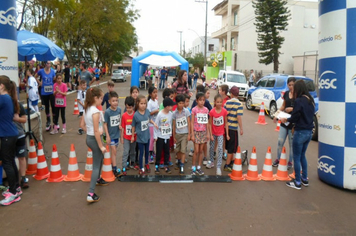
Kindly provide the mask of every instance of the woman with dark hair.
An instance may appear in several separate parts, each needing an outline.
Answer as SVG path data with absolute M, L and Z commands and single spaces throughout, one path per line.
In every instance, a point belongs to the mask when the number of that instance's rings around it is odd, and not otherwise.
M 307 160 L 305 155 L 307 148 L 312 136 L 313 122 L 313 118 L 315 111 L 315 103 L 313 98 L 310 94 L 304 81 L 299 79 L 294 85 L 294 89 L 293 96 L 295 99 L 293 110 L 290 119 L 282 118 L 281 121 L 283 123 L 289 122 L 290 123 L 294 123 L 293 148 L 293 157 L 294 163 L 295 179 L 291 181 L 286 183 L 287 186 L 293 188 L 297 189 L 301 189 L 301 183 L 305 186 L 309 185 L 307 169 Z M 302 177 L 300 173 L 301 169 L 302 166 Z
M 16 96 L 16 84 L 10 80 L 7 76 L 1 74 L 0 79 L 0 143 L 0 162 L 2 162 L 3 169 L 6 172 L 9 185 L 8 191 L 4 192 L 3 195 L 5 198 L 0 203 L 0 204 L 5 206 L 10 205 L 21 200 L 20 196 L 22 193 L 21 189 L 19 186 L 19 175 L 17 167 L 15 162 L 15 158 L 16 144 L 18 135 L 18 131 L 13 121 L 18 120 L 19 116 L 19 105 Z
M 186 94 L 190 96 L 192 96 L 192 93 L 189 92 L 187 81 L 188 77 L 187 72 L 186 70 L 180 70 L 178 74 L 178 76 L 177 81 L 175 81 L 172 86 L 172 87 L 176 89 L 177 94 Z

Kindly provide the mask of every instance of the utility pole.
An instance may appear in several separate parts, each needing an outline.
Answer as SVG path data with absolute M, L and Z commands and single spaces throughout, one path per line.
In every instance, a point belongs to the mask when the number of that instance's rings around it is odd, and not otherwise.
M 182 54 L 182 32 L 184 31 L 178 31 L 176 32 L 180 33 L 180 54 Z
M 208 10 L 208 0 L 194 0 L 197 2 L 202 3 L 206 3 L 206 9 L 205 26 L 205 32 L 204 53 L 204 66 L 206 66 L 207 62 L 207 26 Z

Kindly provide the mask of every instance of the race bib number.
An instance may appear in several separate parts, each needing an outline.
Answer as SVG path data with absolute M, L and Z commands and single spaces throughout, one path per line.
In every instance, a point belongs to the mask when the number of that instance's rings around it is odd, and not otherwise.
M 197 122 L 200 124 L 207 124 L 208 122 L 208 116 L 207 114 L 199 113 L 197 115 Z
M 132 126 L 130 125 L 126 125 L 126 135 L 129 135 L 127 136 L 132 135 Z
M 64 98 L 56 98 L 55 101 L 55 105 L 58 105 L 63 106 L 64 104 Z
M 176 125 L 178 129 L 186 127 L 188 125 L 186 117 L 183 117 L 176 120 Z
M 213 125 L 216 126 L 220 126 L 224 124 L 224 120 L 222 115 L 221 117 L 215 118 L 214 116 L 213 121 Z
M 172 129 L 170 125 L 168 126 L 161 126 L 161 131 L 162 135 L 171 135 L 172 133 Z
M 51 86 L 44 86 L 44 92 L 48 93 L 52 93 L 53 91 L 53 86 L 49 85 Z
M 141 131 L 144 131 L 148 129 L 148 125 L 149 121 L 147 119 L 146 121 L 142 121 L 141 124 Z
M 110 121 L 111 127 L 114 127 L 119 126 L 119 125 L 121 121 L 120 115 L 115 115 L 117 116 L 110 116 Z

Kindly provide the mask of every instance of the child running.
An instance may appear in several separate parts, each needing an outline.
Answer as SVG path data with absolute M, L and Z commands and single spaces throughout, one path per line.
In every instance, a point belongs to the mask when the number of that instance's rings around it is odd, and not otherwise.
M 34 71 L 30 69 L 28 69 L 26 70 L 26 74 L 28 77 L 28 85 L 29 91 L 28 89 L 29 102 L 29 106 L 32 111 L 37 112 L 39 111 L 38 106 L 39 95 L 38 92 L 38 83 L 34 76 Z
M 190 139 L 191 124 L 190 117 L 191 114 L 189 110 L 184 107 L 186 98 L 186 94 L 180 94 L 176 97 L 177 105 L 177 109 L 173 113 L 173 134 L 174 142 L 176 145 L 177 157 L 178 163 L 177 161 L 177 166 L 179 169 L 179 174 L 183 176 L 184 172 L 185 154 L 187 150 L 187 144 Z
M 229 140 L 230 138 L 228 134 L 227 111 L 222 106 L 223 101 L 222 96 L 218 94 L 214 98 L 214 103 L 215 107 L 209 112 L 209 120 L 210 138 L 211 142 L 210 143 L 210 160 L 206 166 L 208 169 L 214 167 L 214 151 L 215 143 L 217 140 L 218 155 L 217 164 L 216 175 L 221 176 L 221 167 L 223 152 L 223 144 L 224 134 L 226 130 L 226 139 Z
M 135 158 L 136 152 L 136 140 L 137 138 L 135 133 L 133 136 L 132 129 L 132 123 L 134 115 L 134 111 L 135 103 L 133 97 L 129 96 L 125 98 L 125 107 L 126 111 L 122 116 L 121 124 L 122 128 L 121 137 L 121 142 L 123 145 L 124 150 L 123 154 L 122 163 L 122 174 L 125 175 L 127 174 L 126 169 L 128 165 L 129 167 L 128 159 L 129 155 L 132 160 L 136 159 Z M 132 143 L 132 137 L 134 137 L 134 141 Z
M 150 170 L 148 162 L 149 147 L 149 143 L 150 135 L 148 125 L 150 123 L 156 125 L 150 118 L 150 113 L 147 109 L 147 100 L 143 95 L 139 95 L 136 100 L 136 111 L 133 118 L 132 125 L 132 133 L 136 132 L 137 136 L 137 142 L 140 153 L 139 154 L 139 174 L 142 175 L 145 173 L 145 169 L 143 167 L 143 154 L 145 154 L 145 163 L 146 171 L 150 174 Z M 133 143 L 135 139 L 133 135 L 130 142 Z
M 67 91 L 68 89 L 66 84 L 62 82 L 62 75 L 57 73 L 56 78 L 56 82 L 53 87 L 54 91 L 53 93 L 55 97 L 55 108 L 54 123 L 54 127 L 50 134 L 57 134 L 59 129 L 59 125 L 58 123 L 59 119 L 59 115 L 61 112 L 62 126 L 62 132 L 60 133 L 65 134 L 66 132 L 66 120 L 65 116 L 66 102 Z
M 170 98 L 165 98 L 163 101 L 164 110 L 160 111 L 156 118 L 156 127 L 154 135 L 154 138 L 156 142 L 157 158 L 156 157 L 155 173 L 159 175 L 159 166 L 162 149 L 164 152 L 164 158 L 165 172 L 169 174 L 172 172 L 169 168 L 169 154 L 170 142 L 170 138 L 172 135 L 172 109 L 175 104 Z
M 102 142 L 102 132 L 99 131 L 99 123 L 102 123 L 102 118 L 101 113 L 96 106 L 100 106 L 103 98 L 103 94 L 102 90 L 98 87 L 95 87 L 88 89 L 85 102 L 84 109 L 84 115 L 81 120 L 81 125 L 82 129 L 86 131 L 87 134 L 86 139 L 86 143 L 88 147 L 92 150 L 93 156 L 93 169 L 90 184 L 89 192 L 87 196 L 87 202 L 91 203 L 99 201 L 100 197 L 94 193 L 95 187 L 97 185 L 102 185 L 100 186 L 108 185 L 108 183 L 100 177 L 100 174 L 103 160 L 106 149 Z
M 121 109 L 118 105 L 118 95 L 115 91 L 111 91 L 110 93 L 109 91 L 109 108 L 105 111 L 104 118 L 104 127 L 106 135 L 106 140 L 107 142 L 110 146 L 111 152 L 111 156 L 112 168 L 113 172 L 116 177 L 120 175 L 120 169 L 117 169 L 116 160 L 117 148 L 119 144 L 120 132 L 121 128 L 122 130 L 121 123 Z
M 196 173 L 199 175 L 205 175 L 201 168 L 203 157 L 204 146 L 207 142 L 210 137 L 209 132 L 208 125 L 209 127 L 208 120 L 208 116 L 209 110 L 204 105 L 205 101 L 205 97 L 204 93 L 198 92 L 196 96 L 197 105 L 192 110 L 192 119 L 193 125 L 191 125 L 192 139 L 194 143 L 194 152 L 192 164 L 192 170 L 191 175 L 196 175 Z M 198 164 L 197 169 L 195 165 L 196 163 L 198 157 Z
M 154 87 L 149 87 L 148 94 L 149 92 L 148 98 L 148 102 L 147 109 L 149 110 L 150 114 L 150 119 L 154 121 L 156 120 L 157 115 L 159 111 L 159 106 L 157 98 L 157 89 Z M 150 139 L 149 150 L 149 154 L 150 158 L 149 163 L 152 164 L 154 163 L 154 159 L 156 156 L 154 152 L 154 128 L 153 124 L 149 123 Z
M 84 109 L 84 105 L 86 96 L 86 87 L 87 87 L 85 79 L 80 81 L 80 86 L 77 93 L 77 98 L 79 113 L 78 118 L 82 117 Z M 84 132 L 82 128 L 79 128 L 78 130 L 78 134 L 82 135 Z

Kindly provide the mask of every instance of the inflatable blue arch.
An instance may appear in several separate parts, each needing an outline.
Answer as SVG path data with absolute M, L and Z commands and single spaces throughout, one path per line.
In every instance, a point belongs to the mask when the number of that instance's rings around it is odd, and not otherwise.
M 147 69 L 148 65 L 161 66 L 167 66 L 165 67 L 174 66 L 181 66 L 179 67 L 183 70 L 189 71 L 189 64 L 185 59 L 175 52 L 163 52 L 153 51 L 149 51 L 145 53 L 141 55 L 140 55 L 132 60 L 131 88 L 133 86 L 139 86 L 139 82 L 140 76 L 142 76 L 146 69 Z

